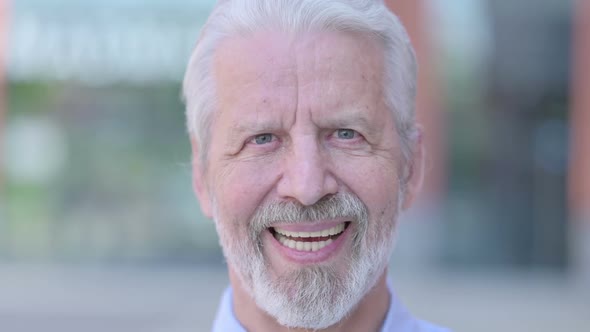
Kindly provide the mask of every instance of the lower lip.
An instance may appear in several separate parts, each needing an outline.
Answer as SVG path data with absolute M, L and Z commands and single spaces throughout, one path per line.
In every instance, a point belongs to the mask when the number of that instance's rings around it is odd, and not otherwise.
M 348 225 L 345 229 L 332 243 L 316 251 L 301 251 L 287 247 L 282 245 L 268 229 L 265 231 L 265 235 L 272 244 L 274 248 L 278 250 L 287 260 L 297 263 L 302 264 L 318 263 L 326 261 L 339 251 L 348 235 L 350 229 L 352 225 Z

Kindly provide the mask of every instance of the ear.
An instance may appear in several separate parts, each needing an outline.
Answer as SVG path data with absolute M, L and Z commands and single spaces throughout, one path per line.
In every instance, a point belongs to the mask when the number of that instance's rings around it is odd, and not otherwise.
M 210 195 L 206 181 L 206 168 L 199 156 L 200 148 L 199 144 L 194 137 L 191 137 L 192 157 L 192 177 L 193 189 L 200 204 L 203 213 L 207 218 L 212 218 L 212 205 Z
M 415 134 L 412 138 L 412 157 L 405 169 L 404 176 L 406 184 L 405 196 L 403 197 L 402 210 L 408 209 L 413 203 L 421 189 L 423 184 L 425 163 L 425 152 L 423 142 L 422 126 L 418 125 Z

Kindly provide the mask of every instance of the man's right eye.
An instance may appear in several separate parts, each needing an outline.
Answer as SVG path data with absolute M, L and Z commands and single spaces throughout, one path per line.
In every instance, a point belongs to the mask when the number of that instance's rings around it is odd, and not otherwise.
M 260 134 L 255 136 L 252 141 L 256 144 L 259 145 L 270 143 L 274 138 L 273 134 L 267 133 L 263 134 Z

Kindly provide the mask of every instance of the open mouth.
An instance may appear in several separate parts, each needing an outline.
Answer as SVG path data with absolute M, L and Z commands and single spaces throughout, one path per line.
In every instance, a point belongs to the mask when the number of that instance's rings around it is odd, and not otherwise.
M 286 230 L 278 227 L 272 227 L 268 229 L 278 242 L 285 247 L 301 251 L 313 252 L 320 250 L 335 241 L 346 229 L 349 226 L 350 222 L 342 222 L 330 228 L 318 231 L 308 232 L 299 232 Z

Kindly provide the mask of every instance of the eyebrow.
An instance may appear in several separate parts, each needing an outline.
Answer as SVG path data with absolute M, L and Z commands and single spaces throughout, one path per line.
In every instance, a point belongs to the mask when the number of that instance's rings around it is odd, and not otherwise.
M 327 117 L 325 118 L 327 123 L 334 127 L 340 127 L 345 128 L 351 126 L 359 126 L 363 128 L 371 128 L 371 123 L 366 114 L 362 113 L 357 110 L 352 110 L 349 114 L 345 114 L 342 116 L 338 116 L 334 118 Z

